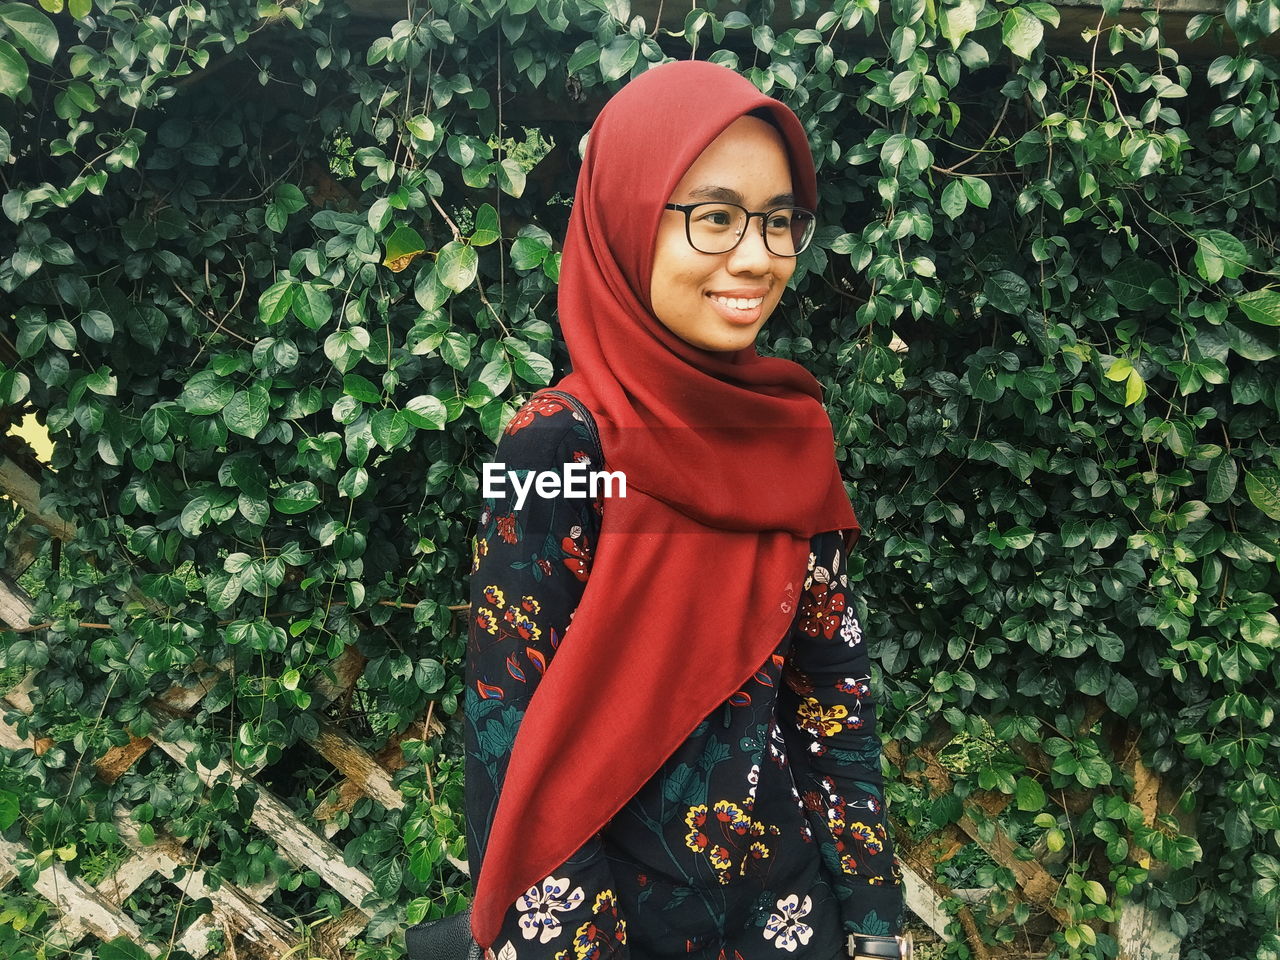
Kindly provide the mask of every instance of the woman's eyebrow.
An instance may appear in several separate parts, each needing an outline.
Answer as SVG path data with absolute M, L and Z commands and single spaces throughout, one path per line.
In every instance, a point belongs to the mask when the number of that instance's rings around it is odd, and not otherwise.
M 745 206 L 744 200 L 741 194 L 732 188 L 710 185 L 694 188 L 689 195 L 692 199 L 733 203 Z M 795 196 L 791 193 L 784 193 L 773 196 L 766 202 L 766 207 L 771 208 L 779 206 L 795 205 Z

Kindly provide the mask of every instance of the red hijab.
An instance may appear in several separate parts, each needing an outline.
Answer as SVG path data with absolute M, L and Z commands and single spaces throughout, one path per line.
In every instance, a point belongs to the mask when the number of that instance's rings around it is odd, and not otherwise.
M 727 126 L 750 111 L 763 111 L 783 135 L 798 204 L 816 207 L 815 171 L 803 126 L 790 110 L 729 69 L 704 62 L 677 62 L 653 68 L 611 98 L 592 128 L 565 243 L 558 312 L 574 371 L 557 386 L 579 398 L 596 418 L 608 470 L 626 472 L 627 496 L 607 501 L 587 587 L 553 661 L 521 723 L 494 819 L 472 909 L 473 932 L 480 945 L 490 946 L 515 898 L 561 866 L 635 795 L 702 720 L 741 687 L 769 656 L 792 622 L 813 535 L 828 530 L 856 531 L 857 524 L 835 462 L 833 437 L 817 381 L 795 362 L 758 356 L 753 348 L 720 355 L 691 346 L 667 330 L 651 311 L 649 293 L 656 233 L 664 205 L 688 168 Z

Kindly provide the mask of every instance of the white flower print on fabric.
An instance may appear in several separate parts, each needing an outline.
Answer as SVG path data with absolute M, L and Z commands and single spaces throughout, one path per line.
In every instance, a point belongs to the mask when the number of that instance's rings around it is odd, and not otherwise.
M 811 912 L 812 904 L 811 897 L 806 895 L 801 902 L 796 894 L 792 894 L 777 902 L 778 913 L 771 913 L 764 929 L 765 940 L 773 940 L 775 948 L 794 952 L 798 946 L 807 945 L 813 933 L 812 927 L 800 921 Z
M 563 928 L 556 914 L 570 911 L 581 905 L 585 898 L 582 888 L 578 887 L 567 893 L 570 882 L 568 878 L 562 879 L 548 877 L 542 882 L 541 890 L 536 886 L 530 888 L 517 900 L 517 908 L 524 912 L 518 923 L 526 940 L 538 937 L 540 943 L 547 943 L 559 935 Z
M 850 647 L 856 647 L 862 640 L 862 629 L 850 606 L 844 609 L 840 630 L 840 638 Z
M 509 941 L 497 952 L 497 960 L 517 960 L 517 951 L 513 944 Z

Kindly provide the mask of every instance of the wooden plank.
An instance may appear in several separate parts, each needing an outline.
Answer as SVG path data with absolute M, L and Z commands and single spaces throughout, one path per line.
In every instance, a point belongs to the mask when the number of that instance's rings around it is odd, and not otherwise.
M 52 536 L 65 541 L 75 539 L 76 529 L 74 524 L 64 519 L 52 511 L 42 510 L 40 504 L 41 498 L 40 481 L 24 469 L 19 462 L 11 458 L 0 443 L 0 491 L 7 495 L 21 507 L 29 520 L 47 528 Z
M 959 828 L 976 842 L 1001 866 L 1007 869 L 1014 875 L 1023 896 L 1065 926 L 1071 922 L 1065 911 L 1053 902 L 1060 883 L 1037 862 L 1021 860 L 1016 855 L 1017 846 L 997 823 L 992 825 L 990 830 L 983 830 L 968 810 L 978 805 L 976 795 L 957 821 Z M 919 745 L 912 748 L 912 758 L 925 762 L 925 770 L 921 773 L 904 775 L 917 778 L 922 776 L 928 780 L 935 793 L 950 793 L 954 784 L 950 775 L 941 765 L 936 755 L 925 746 Z M 904 768 L 904 759 L 898 744 L 892 741 L 885 746 L 885 753 L 892 764 L 900 769 Z M 1000 808 L 997 799 L 992 809 Z
M 1167 911 L 1129 900 L 1120 903 L 1112 932 L 1118 943 L 1118 960 L 1178 960 L 1181 953 L 1182 940 L 1171 929 Z M 1160 812 L 1162 785 L 1161 778 L 1144 763 L 1139 752 L 1137 732 L 1133 730 L 1123 754 L 1130 759 L 1125 765 L 1133 780 L 1132 802 L 1141 810 L 1145 823 L 1153 827 Z M 1145 868 L 1153 868 L 1149 853 L 1136 851 L 1135 862 Z M 1167 865 L 1157 863 L 1152 871 L 1154 880 L 1167 873 Z
M 327 721 L 321 721 L 317 738 L 310 742 L 316 751 L 348 778 L 348 782 L 356 789 L 376 800 L 388 809 L 401 809 L 404 805 L 404 798 L 393 785 L 389 774 L 370 753 L 351 737 Z
M 24 590 L 7 573 L 0 573 L 0 621 L 9 626 L 17 628 L 28 626 L 32 615 L 32 605 Z
M 104 878 L 94 888 L 104 901 L 118 908 L 154 873 L 160 868 L 160 857 L 151 850 L 125 861 L 111 874 Z M 66 949 L 72 949 L 90 930 L 82 917 L 64 914 L 59 920 L 56 928 L 50 936 L 51 942 Z
M 24 516 L 13 528 L 5 539 L 6 566 L 3 573 L 15 579 L 25 573 L 37 557 L 43 539 L 33 535 L 31 522 Z
M 1118 943 L 1118 960 L 1177 960 L 1181 955 L 1182 940 L 1170 929 L 1167 912 L 1150 908 L 1146 905 L 1127 901 L 1121 905 L 1119 917 L 1113 927 L 1113 933 Z
M 278 797 L 261 785 L 254 783 L 258 793 L 252 820 L 291 862 L 311 869 L 356 907 L 373 892 L 372 882 L 362 870 L 344 865 L 342 852 L 306 826 Z M 206 784 L 210 785 L 225 776 L 233 786 L 238 787 L 253 781 L 221 761 L 211 770 L 189 760 L 196 746 L 186 741 L 157 740 L 157 745 L 181 765 L 196 772 Z
M 944 897 L 931 883 L 927 881 L 909 864 L 901 862 L 904 901 L 908 909 L 927 925 L 944 941 L 950 942 L 952 938 L 945 930 L 952 919 L 942 906 Z
M 142 947 L 149 956 L 158 957 L 162 951 L 157 946 L 146 942 L 141 930 L 135 922 L 80 878 L 70 876 L 61 865 L 55 862 L 40 872 L 34 884 L 34 890 L 55 906 L 64 917 L 73 918 L 84 926 L 87 931 L 104 940 L 126 937 Z M 0 859 L 14 864 L 23 848 L 0 838 Z
M 184 898 L 191 900 L 208 898 L 213 906 L 213 913 L 197 919 L 181 935 L 178 946 L 197 956 L 208 954 L 207 938 L 210 932 L 230 926 L 236 934 L 263 950 L 266 956 L 284 956 L 297 947 L 297 940 L 289 928 L 258 903 L 275 888 L 272 882 L 255 886 L 265 887 L 260 896 L 257 889 L 248 890 L 223 882 L 216 891 L 206 883 L 207 872 L 196 868 L 196 856 L 176 838 L 165 832 L 158 830 L 154 844 L 143 845 L 138 834 L 138 825 L 130 819 L 126 810 L 117 807 L 114 820 L 123 842 L 132 849 L 157 860 L 157 869 L 172 880 L 178 867 L 187 867 L 185 876 L 174 883 Z

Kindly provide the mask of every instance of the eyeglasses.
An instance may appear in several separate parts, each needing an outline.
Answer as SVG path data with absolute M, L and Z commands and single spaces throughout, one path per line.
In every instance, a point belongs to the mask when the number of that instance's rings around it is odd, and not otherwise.
M 810 210 L 793 206 L 776 207 L 762 212 L 752 212 L 737 204 L 724 202 L 700 202 L 691 204 L 667 203 L 664 208 L 684 213 L 687 240 L 695 250 L 707 254 L 723 254 L 735 249 L 745 235 L 751 218 L 759 217 L 765 245 L 771 254 L 783 257 L 796 257 L 806 249 L 812 240 L 816 225 L 816 215 Z

